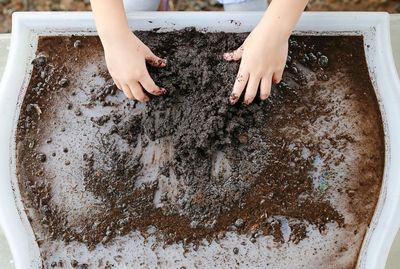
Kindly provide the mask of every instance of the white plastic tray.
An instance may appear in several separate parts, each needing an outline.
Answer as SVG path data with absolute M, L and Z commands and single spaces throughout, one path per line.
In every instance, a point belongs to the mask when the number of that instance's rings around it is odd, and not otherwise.
M 384 178 L 378 205 L 369 229 L 365 238 L 358 262 L 358 268 L 384 268 L 391 244 L 400 225 L 400 138 L 400 82 L 397 76 L 391 50 L 389 28 L 389 15 L 385 13 L 349 13 L 305 13 L 296 29 L 300 33 L 323 35 L 359 34 L 365 36 L 365 47 L 370 74 L 379 100 L 385 128 L 386 154 Z M 92 35 L 96 34 L 94 21 L 91 13 L 78 13 L 14 13 L 11 46 L 7 66 L 0 87 L 0 223 L 8 239 L 17 269 L 41 268 L 41 257 L 21 201 L 15 171 L 15 129 L 20 107 L 30 76 L 31 67 L 30 63 L 36 50 L 38 35 L 60 35 L 83 34 Z M 129 15 L 129 23 L 138 30 L 148 30 L 160 27 L 165 30 L 180 29 L 189 26 L 193 26 L 201 30 L 214 31 L 241 32 L 250 31 L 256 24 L 262 14 L 257 12 L 237 13 L 193 13 L 189 12 L 181 13 L 170 12 L 166 13 L 135 13 Z

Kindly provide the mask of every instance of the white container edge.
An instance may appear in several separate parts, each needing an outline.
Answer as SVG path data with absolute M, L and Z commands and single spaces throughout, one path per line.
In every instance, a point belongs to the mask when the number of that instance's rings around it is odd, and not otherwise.
M 391 51 L 389 27 L 389 15 L 385 13 L 351 12 L 305 12 L 295 30 L 300 34 L 332 35 L 355 34 L 364 35 L 367 58 L 370 73 L 380 105 L 384 124 L 386 149 L 385 170 L 379 201 L 368 231 L 365 237 L 358 261 L 357 268 L 384 268 L 391 244 L 400 225 L 400 165 L 400 143 L 399 139 L 400 135 L 400 85 Z M 35 53 L 35 41 L 38 35 L 60 35 L 83 34 L 95 35 L 96 31 L 92 14 L 88 12 L 24 12 L 14 14 L 12 34 L 9 57 L 0 87 L 0 121 L 2 125 L 0 129 L 0 223 L 9 242 L 17 269 L 41 268 L 41 257 L 33 232 L 23 208 L 16 179 L 15 162 L 15 128 L 19 113 L 20 102 L 25 93 L 31 67 L 30 63 Z M 128 14 L 132 29 L 147 30 L 158 28 L 165 31 L 193 26 L 200 30 L 209 31 L 243 32 L 250 31 L 255 26 L 262 14 L 258 12 L 231 12 L 227 13 L 213 12 L 202 13 L 198 12 L 140 12 Z

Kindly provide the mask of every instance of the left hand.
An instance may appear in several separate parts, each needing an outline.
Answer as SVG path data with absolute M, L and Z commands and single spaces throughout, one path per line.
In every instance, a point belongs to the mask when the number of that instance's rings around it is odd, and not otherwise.
M 251 105 L 256 96 L 260 85 L 260 98 L 265 101 L 270 95 L 272 83 L 278 83 L 281 81 L 286 62 L 288 51 L 288 40 L 289 36 L 285 35 L 276 25 L 264 25 L 260 23 L 250 34 L 242 45 L 237 50 L 230 52 L 224 54 L 224 59 L 228 61 L 237 61 L 241 60 L 240 66 L 230 99 L 231 104 L 236 104 L 245 89 L 244 102 L 245 105 Z

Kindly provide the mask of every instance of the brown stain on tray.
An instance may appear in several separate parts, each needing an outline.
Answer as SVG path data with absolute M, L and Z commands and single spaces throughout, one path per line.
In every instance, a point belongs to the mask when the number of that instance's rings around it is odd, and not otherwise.
M 309 236 L 309 226 L 319 231 L 321 238 L 328 233 L 327 226 L 332 225 L 337 233 L 353 234 L 353 241 L 336 243 L 324 261 L 333 266 L 354 267 L 361 244 L 377 203 L 384 169 L 384 137 L 379 108 L 369 76 L 364 54 L 362 36 L 295 36 L 291 38 L 289 56 L 283 82 L 273 88 L 271 97 L 265 103 L 258 100 L 251 106 L 231 106 L 228 99 L 238 68 L 238 63 L 225 63 L 221 56 L 223 52 L 238 47 L 247 35 L 218 33 L 202 34 L 189 29 L 172 33 L 141 32 L 137 34 L 157 53 L 169 60 L 169 66 L 159 70 L 149 69 L 155 81 L 169 90 L 166 96 L 153 98 L 146 106 L 129 101 L 113 85 L 105 67 L 101 44 L 97 37 L 41 37 L 30 83 L 22 105 L 17 132 L 17 172 L 23 200 L 47 265 L 60 266 L 46 248 L 52 240 L 84 243 L 92 250 L 99 244 L 110 244 L 116 238 L 138 229 L 146 238 L 149 226 L 156 226 L 158 241 L 167 245 L 179 242 L 201 244 L 201 239 L 222 241 L 228 231 L 246 235 L 252 244 L 270 235 L 277 244 L 298 244 Z M 344 252 L 351 257 L 350 262 L 339 261 Z M 292 230 L 288 238 L 282 230 L 287 225 Z

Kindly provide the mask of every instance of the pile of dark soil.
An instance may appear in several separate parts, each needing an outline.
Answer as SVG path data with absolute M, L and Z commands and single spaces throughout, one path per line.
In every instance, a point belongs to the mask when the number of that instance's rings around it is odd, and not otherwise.
M 165 96 L 152 98 L 145 106 L 126 100 L 116 89 L 104 69 L 87 79 L 105 78 L 105 83 L 80 94 L 79 83 L 72 75 L 81 72 L 87 64 L 101 54 L 101 45 L 97 37 L 41 37 L 31 79 L 22 107 L 17 134 L 18 151 L 17 156 L 18 175 L 25 205 L 33 210 L 30 221 L 39 225 L 50 238 L 82 242 L 93 248 L 100 243 L 106 243 L 116 237 L 138 229 L 145 237 L 150 225 L 156 227 L 160 241 L 168 243 L 221 239 L 227 230 L 250 235 L 250 240 L 255 241 L 258 236 L 272 235 L 277 242 L 284 242 L 279 216 L 297 220 L 291 227 L 290 241 L 297 243 L 307 236 L 306 225 L 313 224 L 322 232 L 328 223 L 335 223 L 339 229 L 345 227 L 345 216 L 329 202 L 330 192 L 336 177 L 332 167 L 344 165 L 345 156 L 340 151 L 350 147 L 362 148 L 365 156 L 376 161 L 363 163 L 353 178 L 344 179 L 359 187 L 349 210 L 358 216 L 361 224 L 369 223 L 377 201 L 383 169 L 384 149 L 382 126 L 378 106 L 369 77 L 364 54 L 362 37 L 351 36 L 341 37 L 294 36 L 289 40 L 290 49 L 283 81 L 273 87 L 271 98 L 266 101 L 257 100 L 250 106 L 230 105 L 228 99 L 240 63 L 226 63 L 222 58 L 223 52 L 236 48 L 243 42 L 247 34 L 201 33 L 191 29 L 171 33 L 137 32 L 138 36 L 159 55 L 168 59 L 169 65 L 161 70 L 150 69 L 150 73 L 157 83 L 169 90 Z M 61 171 L 70 169 L 72 177 L 80 177 L 85 190 L 101 202 L 97 211 L 74 222 L 55 201 L 55 187 L 58 183 L 48 171 L 51 166 L 60 167 Z M 348 101 L 365 118 L 365 122 L 347 130 L 340 128 L 318 134 L 320 129 L 340 115 L 331 101 L 330 79 L 344 73 L 351 81 L 343 90 Z M 60 139 L 69 132 L 68 122 L 77 124 L 84 130 L 69 147 Z M 65 122 L 55 120 L 60 110 L 70 114 Z M 79 151 L 77 163 L 56 154 L 66 156 Z M 148 159 L 148 152 L 160 148 L 162 157 L 154 154 Z M 314 174 L 320 170 L 325 171 L 315 184 Z M 156 172 L 152 180 L 144 180 L 150 172 Z M 340 193 L 347 192 L 336 186 L 332 192 Z M 320 158 L 325 160 L 321 168 L 317 166 Z M 365 136 L 375 142 L 370 144 L 365 142 Z

